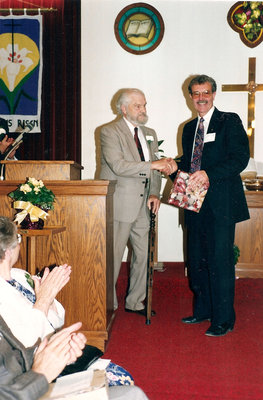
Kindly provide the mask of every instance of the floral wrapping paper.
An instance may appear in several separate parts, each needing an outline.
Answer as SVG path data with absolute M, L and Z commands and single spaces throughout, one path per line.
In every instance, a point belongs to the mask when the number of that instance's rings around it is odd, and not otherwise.
M 178 173 L 168 199 L 168 203 L 178 207 L 193 211 L 198 213 L 200 210 L 208 189 L 209 184 L 201 187 L 194 191 L 188 188 L 188 182 L 191 175 L 183 171 L 178 171 Z

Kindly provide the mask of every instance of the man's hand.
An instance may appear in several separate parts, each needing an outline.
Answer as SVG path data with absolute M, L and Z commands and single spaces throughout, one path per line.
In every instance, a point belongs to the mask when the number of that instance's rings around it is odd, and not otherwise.
M 193 173 L 189 179 L 188 186 L 191 190 L 191 188 L 194 190 L 207 184 L 209 184 L 209 180 L 208 176 L 204 170 L 200 170 Z
M 13 138 L 9 138 L 8 135 L 5 135 L 5 137 L 3 139 L 0 143 L 0 151 L 2 154 L 6 152 L 7 148 L 14 142 L 14 139 Z
M 150 195 L 148 199 L 147 204 L 148 207 L 156 216 L 160 207 L 160 200 L 157 196 L 153 195 Z
M 176 162 L 171 158 L 161 158 L 160 160 L 154 161 L 151 164 L 151 169 L 156 170 L 158 170 L 163 173 L 167 175 L 170 175 L 176 171 L 177 171 L 178 167 Z
M 76 333 L 82 326 L 82 322 L 78 322 L 66 328 L 65 328 L 52 336 L 49 341 L 46 338 L 42 341 L 35 354 L 32 370 L 36 372 L 44 375 L 49 383 L 53 381 L 62 371 L 66 365 L 73 363 L 81 354 L 86 342 L 86 337 L 81 333 Z

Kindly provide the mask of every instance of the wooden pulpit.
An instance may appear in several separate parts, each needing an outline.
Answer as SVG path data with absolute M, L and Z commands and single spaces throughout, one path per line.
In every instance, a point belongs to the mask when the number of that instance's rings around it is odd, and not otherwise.
M 66 325 L 82 320 L 82 330 L 87 337 L 89 343 L 105 350 L 105 346 L 114 317 L 113 302 L 113 195 L 115 187 L 115 182 L 96 180 L 62 179 L 55 176 L 53 166 L 58 162 L 48 161 L 35 161 L 22 179 L 13 179 L 8 170 L 10 164 L 16 178 L 18 173 L 17 169 L 26 162 L 6 163 L 6 172 L 11 179 L 0 182 L 0 214 L 13 218 L 15 211 L 12 207 L 12 202 L 8 195 L 11 191 L 15 190 L 20 183 L 24 183 L 27 175 L 41 180 L 45 175 L 44 184 L 55 193 L 56 199 L 53 210 L 49 211 L 49 215 L 45 223 L 47 231 L 40 235 L 34 235 L 35 250 L 34 248 L 35 271 L 40 270 L 45 266 L 58 265 L 67 263 L 73 266 L 70 281 L 62 290 L 57 298 L 64 305 L 66 312 Z M 17 266 L 25 269 L 27 264 L 27 234 L 22 232 L 21 254 Z M 74 164 L 63 163 L 71 168 Z M 49 170 L 52 176 L 47 176 Z
M 26 177 L 34 177 L 39 180 L 81 180 L 81 170 L 83 167 L 73 161 L 46 161 L 24 160 L 4 160 L 0 162 L 4 166 L 5 172 L 5 180 L 25 180 Z

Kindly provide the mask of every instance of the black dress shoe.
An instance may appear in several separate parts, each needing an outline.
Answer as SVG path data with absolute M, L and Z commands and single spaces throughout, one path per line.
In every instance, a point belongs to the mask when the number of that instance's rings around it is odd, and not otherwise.
M 234 326 L 233 324 L 225 323 L 221 325 L 211 325 L 209 329 L 205 332 L 205 335 L 215 337 L 223 336 L 227 334 L 228 332 L 232 331 Z
M 186 324 L 196 324 L 200 323 L 204 321 L 210 321 L 210 318 L 206 317 L 204 318 L 200 318 L 192 316 L 190 316 L 188 317 L 182 318 L 182 322 Z
M 146 308 L 139 310 L 133 310 L 126 308 L 125 307 L 125 312 L 134 313 L 145 316 L 146 318 L 147 314 Z M 151 310 L 151 316 L 155 316 L 156 314 L 157 313 L 153 310 Z

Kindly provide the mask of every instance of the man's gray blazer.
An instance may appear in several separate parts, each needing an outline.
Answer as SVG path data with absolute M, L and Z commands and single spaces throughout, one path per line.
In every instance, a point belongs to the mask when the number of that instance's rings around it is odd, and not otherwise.
M 135 221 L 144 200 L 144 191 L 146 179 L 148 180 L 148 196 L 153 195 L 159 197 L 161 184 L 161 174 L 157 171 L 151 169 L 151 161 L 157 160 L 158 144 L 157 136 L 154 130 L 143 126 L 140 127 L 145 137 L 148 146 L 150 158 L 150 162 L 142 162 L 136 145 L 128 126 L 123 118 L 101 128 L 101 170 L 100 179 L 113 180 L 117 181 L 114 196 L 114 219 L 123 222 L 131 222 Z

